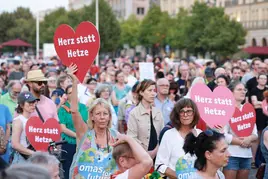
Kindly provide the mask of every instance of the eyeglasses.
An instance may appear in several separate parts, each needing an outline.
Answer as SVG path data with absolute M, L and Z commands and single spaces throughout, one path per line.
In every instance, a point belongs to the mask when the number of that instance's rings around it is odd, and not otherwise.
M 20 93 L 21 92 L 12 91 L 12 94 L 15 95 L 19 95 Z
M 32 82 L 35 83 L 39 85 L 40 86 L 42 86 L 42 84 L 47 85 L 47 81 L 36 81 Z
M 194 112 L 193 110 L 185 110 L 187 111 L 183 110 L 180 110 L 180 114 L 179 112 L 180 116 L 185 116 L 186 113 L 187 115 L 188 116 L 192 116 Z
M 164 87 L 169 87 L 171 86 L 167 84 L 165 85 L 166 84 L 161 84 L 157 86 Z
M 97 83 L 96 82 L 93 82 L 89 83 L 89 85 L 97 85 Z
M 214 136 L 213 135 L 213 131 L 209 129 L 205 131 L 204 130 L 204 134 L 208 137 Z

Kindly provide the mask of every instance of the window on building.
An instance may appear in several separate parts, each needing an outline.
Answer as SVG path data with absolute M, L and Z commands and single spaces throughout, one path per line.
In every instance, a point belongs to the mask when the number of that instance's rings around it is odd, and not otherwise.
M 253 47 L 257 46 L 256 39 L 254 37 L 252 40 L 252 45 Z
M 138 7 L 137 10 L 137 14 L 140 15 L 144 15 L 145 10 L 143 9 L 145 8 Z
M 267 42 L 266 38 L 263 38 L 262 41 L 262 45 L 263 47 L 267 46 Z

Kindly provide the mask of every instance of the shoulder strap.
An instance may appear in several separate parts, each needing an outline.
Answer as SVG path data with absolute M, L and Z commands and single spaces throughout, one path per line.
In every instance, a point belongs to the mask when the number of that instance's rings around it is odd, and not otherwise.
M 62 105 L 63 108 L 69 113 L 71 113 L 71 111 L 69 107 L 65 105 Z
M 37 106 L 35 106 L 37 112 L 39 117 L 42 121 L 44 123 L 45 122 L 44 119 L 41 114 Z

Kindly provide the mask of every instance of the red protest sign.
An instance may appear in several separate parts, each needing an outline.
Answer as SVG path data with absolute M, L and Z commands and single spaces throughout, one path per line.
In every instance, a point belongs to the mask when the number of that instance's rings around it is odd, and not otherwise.
M 228 88 L 221 86 L 216 87 L 213 92 L 204 84 L 197 84 L 193 86 L 193 87 L 190 94 L 191 98 L 197 105 L 201 118 L 205 121 L 208 126 L 212 128 L 218 125 L 223 126 L 225 126 L 229 121 L 233 114 L 235 110 L 235 101 L 232 93 Z
M 25 129 L 27 138 L 30 143 L 34 148 L 35 150 L 40 151 L 47 151 L 48 146 L 50 141 L 59 141 L 61 137 L 61 130 L 59 122 L 56 119 L 52 118 L 49 119 L 43 123 L 39 117 L 32 117 L 28 119 Z
M 100 39 L 99 34 L 95 26 L 90 22 L 85 21 L 79 24 L 75 32 L 69 25 L 65 24 L 60 25 L 56 30 L 54 34 L 54 45 L 57 53 L 64 65 L 69 66 L 72 62 L 78 66 L 78 70 L 76 74 L 81 83 L 82 82 L 86 74 L 93 62 L 99 50 L 100 46 Z
M 239 137 L 247 137 L 251 135 L 256 121 L 256 115 L 254 107 L 249 103 L 247 103 L 243 105 L 242 110 L 241 112 L 237 107 L 235 111 L 233 115 L 233 116 L 229 122 L 231 128 L 235 134 Z

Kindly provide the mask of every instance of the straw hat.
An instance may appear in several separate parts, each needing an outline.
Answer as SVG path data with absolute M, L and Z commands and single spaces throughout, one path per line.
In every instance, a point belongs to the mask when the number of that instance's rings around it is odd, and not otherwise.
M 26 82 L 35 81 L 48 81 L 48 78 L 46 78 L 41 70 L 32 70 L 28 72 L 27 75 L 26 79 L 25 80 Z

